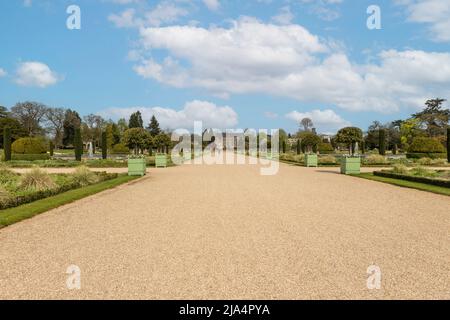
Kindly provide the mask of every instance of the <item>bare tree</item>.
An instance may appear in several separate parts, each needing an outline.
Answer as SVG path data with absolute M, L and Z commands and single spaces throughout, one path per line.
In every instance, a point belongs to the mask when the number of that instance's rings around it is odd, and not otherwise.
M 11 108 L 11 112 L 12 116 L 18 120 L 22 125 L 25 129 L 27 134 L 30 136 L 35 136 L 43 133 L 41 125 L 44 118 L 46 114 L 47 108 L 46 106 L 40 103 L 36 102 L 27 102 L 22 103 L 18 103 L 13 107 Z
M 303 118 L 300 123 L 301 125 L 302 127 L 303 125 L 304 131 L 311 131 L 311 130 L 314 126 L 313 121 L 309 118 Z
M 54 138 L 54 143 L 56 147 L 62 146 L 64 131 L 64 124 L 66 113 L 66 109 L 62 108 L 48 108 L 46 112 L 46 120 L 48 121 L 49 125 L 48 129 L 52 134 Z

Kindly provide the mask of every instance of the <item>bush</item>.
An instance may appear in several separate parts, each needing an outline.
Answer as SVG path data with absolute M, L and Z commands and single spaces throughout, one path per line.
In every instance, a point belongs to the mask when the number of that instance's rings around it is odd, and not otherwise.
M 414 139 L 408 150 L 409 153 L 445 153 L 446 151 L 444 147 L 438 140 L 430 138 L 423 137 L 419 137 Z
M 120 143 L 115 145 L 114 145 L 112 149 L 112 153 L 115 154 L 129 154 L 130 150 L 125 144 Z
M 414 167 L 410 172 L 412 175 L 420 177 L 434 177 L 438 176 L 438 173 L 436 171 L 428 169 L 421 167 Z
M 15 141 L 12 145 L 12 152 L 16 154 L 45 154 L 47 153 L 48 145 L 44 139 L 42 138 L 33 138 L 30 137 L 26 138 L 21 138 Z
M 383 164 L 387 164 L 389 163 L 385 156 L 380 155 L 376 155 L 374 154 L 365 158 L 363 161 L 364 164 L 374 165 Z
M 334 150 L 333 146 L 329 143 L 320 143 L 318 147 L 318 149 L 319 153 L 324 154 L 329 154 L 334 152 Z
M 54 189 L 56 186 L 55 182 L 52 179 L 48 174 L 48 173 L 39 168 L 34 168 L 29 172 L 24 174 L 21 179 L 20 184 L 20 188 L 25 189 L 29 189 L 41 191 L 43 190 Z
M 0 166 L 0 185 L 4 185 L 8 184 L 12 181 L 14 181 L 18 179 L 19 175 L 12 171 L 6 168 L 7 167 Z
M 72 177 L 72 181 L 76 183 L 81 186 L 85 186 L 96 183 L 99 179 L 97 175 L 93 172 L 89 170 L 86 166 L 81 166 L 76 168 L 74 172 L 71 176 Z
M 432 165 L 433 160 L 431 158 L 425 157 L 423 158 L 421 158 L 417 160 L 417 163 L 420 165 Z
M 397 164 L 393 165 L 392 173 L 400 174 L 405 175 L 409 173 L 409 170 L 407 166 L 399 163 L 400 164 Z
M 447 155 L 446 153 L 407 153 L 407 155 L 406 155 L 408 159 L 418 159 L 423 158 L 440 159 L 444 159 L 448 156 Z
M 51 158 L 49 154 L 14 154 L 13 153 L 11 161 L 37 161 L 48 160 Z
M 319 164 L 326 165 L 330 165 L 337 164 L 337 160 L 336 157 L 332 156 L 326 156 L 324 157 L 320 157 L 319 160 Z

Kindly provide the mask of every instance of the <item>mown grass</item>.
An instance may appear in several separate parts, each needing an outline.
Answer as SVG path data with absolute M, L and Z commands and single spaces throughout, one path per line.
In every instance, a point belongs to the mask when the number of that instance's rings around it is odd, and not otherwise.
M 58 207 L 112 188 L 139 178 L 141 177 L 131 177 L 127 175 L 120 175 L 119 177 L 82 188 L 73 190 L 24 205 L 17 207 L 0 211 L 0 228 L 11 225 L 20 221 L 31 218 L 37 215 Z
M 372 173 L 362 173 L 358 175 L 352 175 L 353 177 L 357 177 L 379 182 L 386 183 L 393 185 L 425 191 L 434 193 L 444 195 L 450 196 L 450 189 L 448 188 L 430 185 L 422 183 L 408 181 L 399 179 L 382 177 L 376 176 Z

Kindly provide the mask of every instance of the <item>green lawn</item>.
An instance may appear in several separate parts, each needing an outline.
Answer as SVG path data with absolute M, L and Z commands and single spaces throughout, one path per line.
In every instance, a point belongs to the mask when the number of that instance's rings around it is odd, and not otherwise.
M 139 178 L 141 177 L 131 177 L 127 175 L 121 175 L 117 178 L 82 188 L 69 191 L 58 195 L 33 202 L 28 204 L 13 208 L 0 211 L 0 228 L 11 225 L 18 222 L 32 217 L 47 211 L 75 201 L 100 192 L 110 189 Z
M 430 185 L 422 183 L 413 182 L 399 179 L 389 178 L 376 176 L 372 173 L 363 173 L 359 175 L 352 175 L 352 176 L 366 179 L 381 182 L 390 184 L 402 187 L 411 188 L 434 193 L 439 194 L 450 196 L 450 189 L 448 188 Z

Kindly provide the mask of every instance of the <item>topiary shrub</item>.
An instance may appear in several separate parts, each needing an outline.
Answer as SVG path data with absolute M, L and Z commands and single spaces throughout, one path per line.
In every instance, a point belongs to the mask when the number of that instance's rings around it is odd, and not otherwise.
M 437 140 L 432 138 L 420 137 L 414 139 L 408 150 L 409 153 L 445 153 L 446 151 L 442 144 Z
M 130 150 L 125 144 L 120 143 L 115 145 L 114 145 L 112 149 L 112 153 L 115 154 L 129 154 Z
M 318 146 L 318 150 L 320 154 L 330 154 L 334 152 L 334 150 L 333 146 L 329 143 L 320 143 Z
M 75 151 L 75 160 L 81 162 L 83 153 L 83 146 L 81 134 L 81 130 L 79 127 L 75 129 L 74 141 Z
M 379 132 L 379 151 L 380 155 L 385 156 L 386 154 L 386 133 L 385 129 L 380 129 Z
M 447 160 L 450 164 L 450 127 L 448 127 L 447 130 Z
M 6 161 L 10 161 L 11 159 L 12 150 L 11 149 L 11 130 L 9 127 L 5 127 L 4 129 L 3 138 L 4 156 L 4 160 Z
M 12 145 L 12 152 L 16 154 L 43 154 L 47 153 L 48 149 L 48 146 L 46 142 L 43 138 L 36 138 L 28 137 L 26 138 L 21 138 L 15 141 Z

